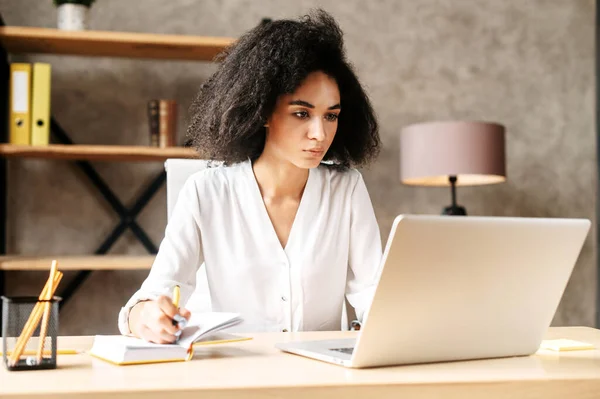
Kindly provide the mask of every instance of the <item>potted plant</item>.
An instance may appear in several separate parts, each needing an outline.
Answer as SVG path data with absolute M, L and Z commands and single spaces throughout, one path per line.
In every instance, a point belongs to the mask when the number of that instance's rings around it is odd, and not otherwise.
M 53 0 L 54 5 L 57 7 L 57 25 L 58 29 L 67 30 L 86 30 L 89 26 L 89 10 L 92 4 L 96 0 Z

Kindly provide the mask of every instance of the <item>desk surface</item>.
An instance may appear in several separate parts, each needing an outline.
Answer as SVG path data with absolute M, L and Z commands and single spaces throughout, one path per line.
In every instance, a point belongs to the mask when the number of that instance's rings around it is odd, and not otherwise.
M 128 366 L 115 366 L 85 354 L 59 356 L 57 370 L 10 372 L 0 365 L 0 398 L 115 398 L 163 398 L 174 394 L 178 399 L 203 397 L 218 398 L 267 398 L 284 397 L 288 399 L 299 397 L 324 398 L 397 398 L 401 396 L 415 398 L 435 397 L 454 398 L 497 398 L 518 397 L 537 398 L 596 398 L 600 390 L 600 350 L 565 352 L 560 353 L 543 350 L 532 356 L 524 357 L 367 369 L 350 369 L 281 352 L 272 346 L 277 342 L 301 339 L 321 339 L 353 336 L 351 332 L 313 332 L 309 333 L 281 333 L 255 334 L 253 340 L 212 346 L 198 347 L 194 359 L 189 362 Z M 550 328 L 546 339 L 568 338 L 590 342 L 600 349 L 600 330 L 583 327 Z M 90 349 L 94 337 L 59 337 L 59 349 Z

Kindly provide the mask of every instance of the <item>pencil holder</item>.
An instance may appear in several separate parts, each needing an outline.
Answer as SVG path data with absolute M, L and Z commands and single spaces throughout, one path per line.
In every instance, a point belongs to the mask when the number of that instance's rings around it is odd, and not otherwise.
M 57 339 L 59 323 L 59 302 L 62 298 L 56 297 L 47 301 L 40 300 L 36 297 L 2 297 L 2 350 L 3 362 L 9 371 L 26 370 L 55 369 L 56 363 Z

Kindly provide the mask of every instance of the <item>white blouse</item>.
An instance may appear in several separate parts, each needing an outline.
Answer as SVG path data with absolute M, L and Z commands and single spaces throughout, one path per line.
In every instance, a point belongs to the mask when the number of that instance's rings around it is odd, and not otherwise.
M 171 296 L 174 285 L 181 286 L 181 304 L 185 304 L 195 290 L 198 267 L 205 266 L 212 311 L 239 312 L 244 320 L 236 332 L 340 330 L 345 296 L 355 310 L 359 321 L 371 302 L 382 255 L 380 233 L 368 192 L 360 173 L 353 169 L 341 173 L 324 165 L 311 169 L 285 248 L 281 246 L 266 209 L 250 161 L 232 165 L 209 168 L 192 175 L 185 183 L 180 193 L 155 260 L 148 277 L 119 313 L 119 328 L 122 334 L 130 334 L 127 321 L 130 308 L 142 299 L 153 299 L 161 295 Z

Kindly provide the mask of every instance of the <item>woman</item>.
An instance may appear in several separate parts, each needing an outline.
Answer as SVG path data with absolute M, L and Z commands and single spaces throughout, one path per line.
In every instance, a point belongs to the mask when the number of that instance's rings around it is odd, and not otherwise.
M 170 322 L 177 313 L 189 319 L 189 310 L 174 308 L 170 296 L 175 285 L 181 286 L 181 303 L 185 304 L 195 288 L 196 273 L 201 264 L 205 266 L 213 310 L 241 313 L 245 323 L 240 329 L 248 331 L 340 330 L 344 296 L 354 308 L 360 320 L 372 297 L 382 251 L 378 224 L 362 177 L 354 168 L 368 163 L 378 154 L 379 142 L 377 122 L 369 101 L 345 57 L 341 32 L 335 21 L 322 10 L 299 21 L 283 20 L 262 24 L 241 37 L 222 57 L 220 69 L 202 86 L 195 102 L 189 131 L 200 153 L 206 158 L 222 161 L 222 165 L 193 174 L 182 189 L 149 276 L 120 312 L 119 325 L 121 333 L 160 343 L 173 342 L 178 329 Z

